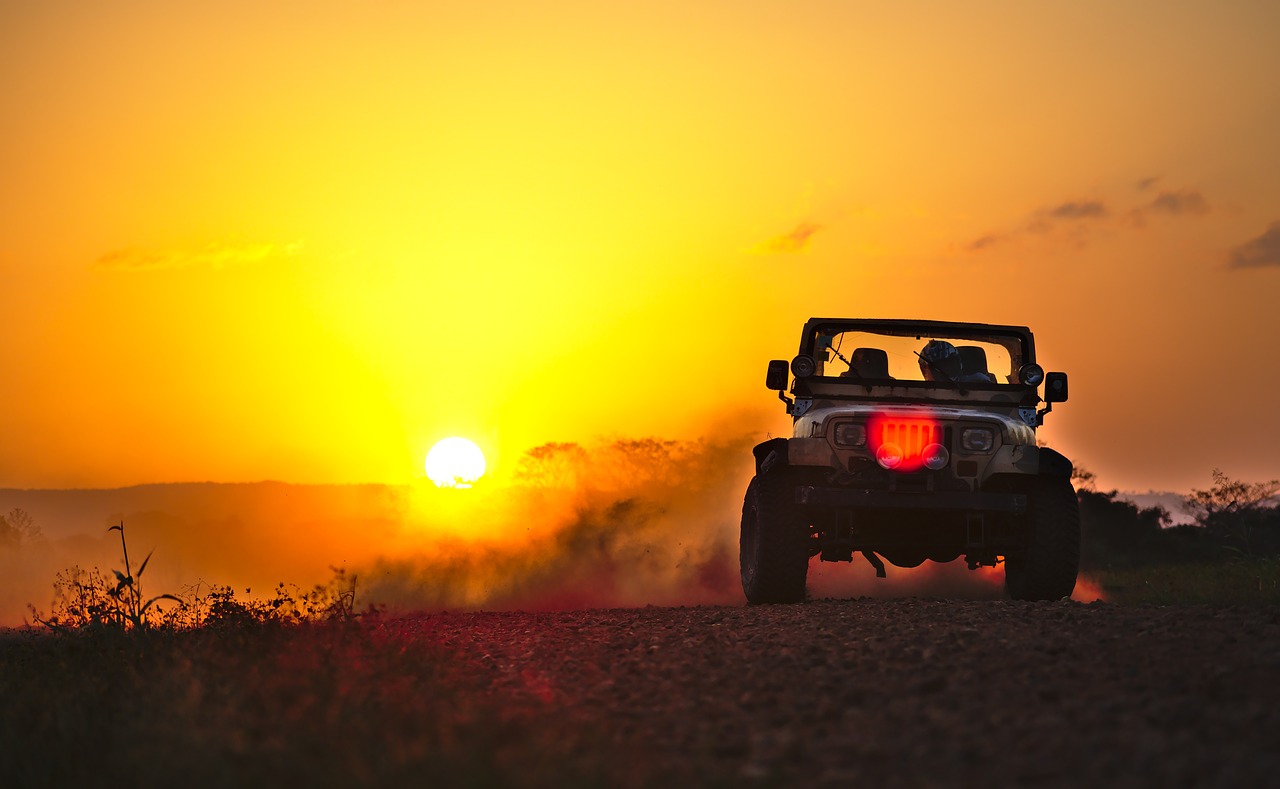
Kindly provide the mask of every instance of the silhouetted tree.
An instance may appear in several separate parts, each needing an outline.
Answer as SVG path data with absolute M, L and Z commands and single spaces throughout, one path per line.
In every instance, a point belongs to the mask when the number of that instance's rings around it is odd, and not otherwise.
M 1248 483 L 1230 479 L 1221 469 L 1213 469 L 1213 485 L 1207 490 L 1194 489 L 1184 500 L 1184 507 L 1211 538 L 1239 555 L 1251 558 L 1280 555 L 1280 481 L 1274 480 L 1262 483 Z
M 34 523 L 33 517 L 27 512 L 19 508 L 14 508 L 7 514 L 0 517 L 0 548 L 19 548 L 41 538 L 42 534 L 41 527 Z
M 1077 491 L 1085 490 L 1090 491 L 1096 491 L 1096 474 L 1080 465 L 1075 465 L 1072 470 L 1071 481 Z

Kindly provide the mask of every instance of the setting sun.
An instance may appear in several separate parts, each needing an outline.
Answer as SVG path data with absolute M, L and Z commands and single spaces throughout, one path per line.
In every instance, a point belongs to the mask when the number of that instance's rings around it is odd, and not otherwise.
M 451 437 L 437 442 L 428 453 L 425 462 L 425 472 L 429 479 L 439 487 L 468 488 L 485 474 L 486 462 L 482 451 L 475 443 L 465 438 Z

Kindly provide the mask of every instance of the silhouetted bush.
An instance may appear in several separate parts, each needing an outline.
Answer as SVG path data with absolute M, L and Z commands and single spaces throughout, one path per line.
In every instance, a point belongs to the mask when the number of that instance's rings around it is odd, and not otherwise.
M 1077 493 L 1079 499 L 1082 535 L 1081 567 L 1085 569 L 1119 566 L 1132 566 L 1150 561 L 1156 553 L 1165 553 L 1164 534 L 1170 522 L 1169 513 L 1162 507 L 1141 508 L 1130 502 L 1117 499 L 1118 491 L 1102 492 L 1081 488 Z
M 1250 558 L 1280 557 L 1280 511 L 1276 498 L 1280 482 L 1248 483 L 1231 480 L 1219 470 L 1213 472 L 1214 485 L 1208 490 L 1194 490 L 1185 500 L 1185 506 L 1195 519 L 1195 523 L 1171 526 L 1169 513 L 1161 506 L 1144 508 L 1118 498 L 1118 492 L 1099 493 L 1086 484 L 1077 491 L 1080 504 L 1082 535 L 1082 567 L 1086 569 L 1135 567 L 1163 564 L 1184 564 Z

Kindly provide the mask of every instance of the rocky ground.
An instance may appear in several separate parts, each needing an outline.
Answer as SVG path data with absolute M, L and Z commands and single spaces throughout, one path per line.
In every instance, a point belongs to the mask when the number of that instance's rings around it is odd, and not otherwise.
M 862 600 L 817 600 L 798 606 L 663 608 L 555 613 L 458 613 L 423 615 L 386 623 L 396 638 L 427 639 L 456 652 L 480 691 L 509 709 L 531 711 L 562 731 L 561 748 L 547 758 L 581 761 L 602 782 L 618 785 L 1049 786 L 1275 786 L 1280 780 L 1280 611 L 1274 608 L 1122 607 L 1105 604 Z M 530 766 L 529 784 L 555 783 L 558 770 L 550 765 Z

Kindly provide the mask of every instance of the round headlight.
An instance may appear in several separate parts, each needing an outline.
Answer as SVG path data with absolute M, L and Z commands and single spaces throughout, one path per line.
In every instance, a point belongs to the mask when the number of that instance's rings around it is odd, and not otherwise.
M 795 357 L 791 363 L 791 371 L 796 378 L 806 378 L 812 376 L 816 370 L 816 361 L 810 356 L 802 354 Z
M 1024 384 L 1034 386 L 1039 386 L 1043 381 L 1045 377 L 1045 373 L 1042 367 L 1034 363 L 1029 363 L 1024 365 L 1019 369 L 1018 376 L 1020 381 Z
M 970 452 L 987 452 L 992 449 L 994 442 L 994 434 L 992 430 L 987 428 L 966 428 L 961 432 L 960 443 L 963 450 Z
M 949 453 L 945 447 L 940 444 L 934 443 L 925 447 L 922 453 L 922 458 L 924 466 L 931 470 L 938 470 L 946 466 L 949 460 Z
M 852 423 L 843 423 L 836 426 L 835 433 L 835 443 L 839 446 L 856 448 L 864 446 L 866 442 L 866 429 L 864 425 Z
M 885 443 L 876 451 L 876 458 L 877 462 L 881 467 L 891 470 L 896 468 L 902 464 L 903 460 L 903 453 L 900 447 L 895 444 L 889 443 Z

